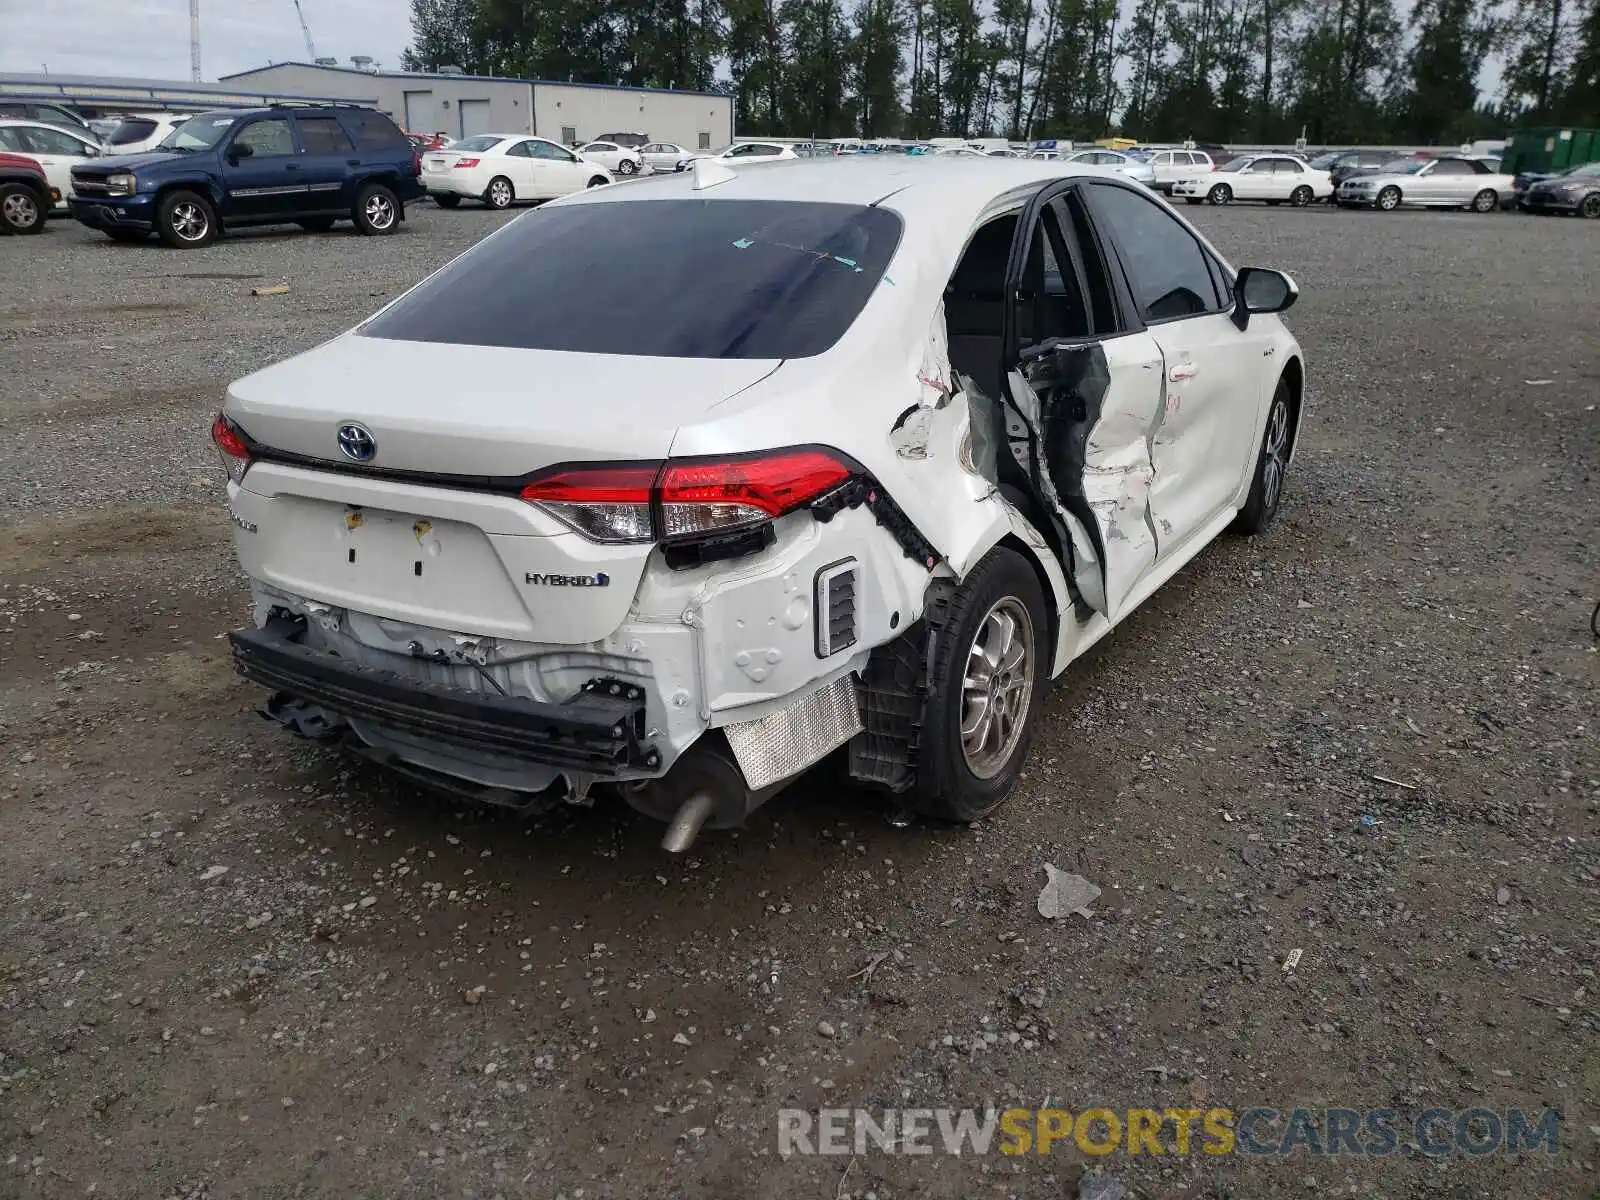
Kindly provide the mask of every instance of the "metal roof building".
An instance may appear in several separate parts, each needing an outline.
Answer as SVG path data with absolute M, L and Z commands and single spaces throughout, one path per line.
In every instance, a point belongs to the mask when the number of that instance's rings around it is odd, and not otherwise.
M 443 73 L 420 73 L 358 70 L 354 68 L 290 62 L 225 76 L 222 84 L 252 91 L 264 89 L 295 96 L 342 97 L 374 104 L 411 132 L 441 132 L 456 138 L 482 133 L 529 133 L 572 145 L 609 133 L 632 132 L 692 149 L 713 150 L 727 146 L 734 138 L 733 98 L 711 93 Z
M 210 84 L 84 75 L 0 74 L 0 100 L 42 101 L 64 104 L 88 116 L 131 111 L 198 111 L 210 109 L 258 107 L 287 100 L 299 101 L 354 102 L 377 106 L 379 98 L 375 87 L 346 89 L 324 95 L 309 95 L 305 91 L 287 92 L 258 88 L 252 84 Z

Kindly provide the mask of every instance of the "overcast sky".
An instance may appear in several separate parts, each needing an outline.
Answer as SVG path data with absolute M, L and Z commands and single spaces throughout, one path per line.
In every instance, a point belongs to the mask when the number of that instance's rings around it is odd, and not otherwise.
M 0 72 L 98 74 L 180 81 L 190 78 L 188 0 L 48 0 L 0 0 Z M 307 58 L 293 0 L 200 0 L 202 75 L 205 80 L 275 62 Z M 386 66 L 398 67 L 400 54 L 410 39 L 408 0 L 300 0 L 319 55 L 337 57 L 346 66 L 351 55 L 369 55 Z

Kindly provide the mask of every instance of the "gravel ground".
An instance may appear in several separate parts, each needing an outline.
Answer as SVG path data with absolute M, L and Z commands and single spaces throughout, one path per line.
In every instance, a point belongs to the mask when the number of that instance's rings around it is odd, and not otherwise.
M 246 619 L 206 428 L 227 380 L 339 332 L 506 218 L 422 206 L 395 238 L 258 232 L 191 254 L 116 245 L 67 223 L 0 250 L 0 975 L 0 1194 L 42 1196 L 907 1197 L 1591 1196 L 1599 1155 L 1596 681 L 1596 463 L 1600 361 L 1593 288 L 1600 229 L 1577 221 L 1495 216 L 1205 208 L 1191 213 L 1234 261 L 1286 267 L 1303 288 L 1292 320 L 1312 379 L 1303 444 L 1273 533 L 1213 546 L 1051 692 L 1046 727 L 1018 794 L 990 823 L 969 831 L 890 826 L 881 805 L 807 781 L 732 834 L 708 835 L 681 861 L 657 851 L 658 827 L 609 806 L 528 822 L 453 807 L 293 739 L 252 714 L 258 694 L 230 674 L 221 636 Z M 1084 1154 L 1068 1140 L 1048 1155 L 778 1157 L 778 1108 L 980 1106 L 1356 1108 L 1560 1110 L 1559 1152 L 1388 1158 Z M 1044 922 L 1034 909 L 1047 862 L 1104 888 L 1091 916 Z M 252 299 L 250 287 L 284 280 L 290 294 Z

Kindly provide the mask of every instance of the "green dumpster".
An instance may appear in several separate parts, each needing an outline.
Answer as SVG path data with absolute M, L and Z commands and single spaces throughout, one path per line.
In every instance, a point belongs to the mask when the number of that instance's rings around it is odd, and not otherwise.
M 1508 137 L 1501 163 L 1501 170 L 1508 174 L 1531 173 L 1549 174 L 1562 171 L 1566 168 L 1600 160 L 1600 129 L 1550 127 L 1521 130 Z

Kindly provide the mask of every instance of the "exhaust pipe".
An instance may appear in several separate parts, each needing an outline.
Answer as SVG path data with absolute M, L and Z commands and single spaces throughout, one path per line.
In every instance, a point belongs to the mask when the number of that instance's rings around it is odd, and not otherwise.
M 716 799 L 709 790 L 699 790 L 690 795 L 673 816 L 661 842 L 662 849 L 670 853 L 677 854 L 686 851 L 693 843 L 704 824 L 715 813 Z

